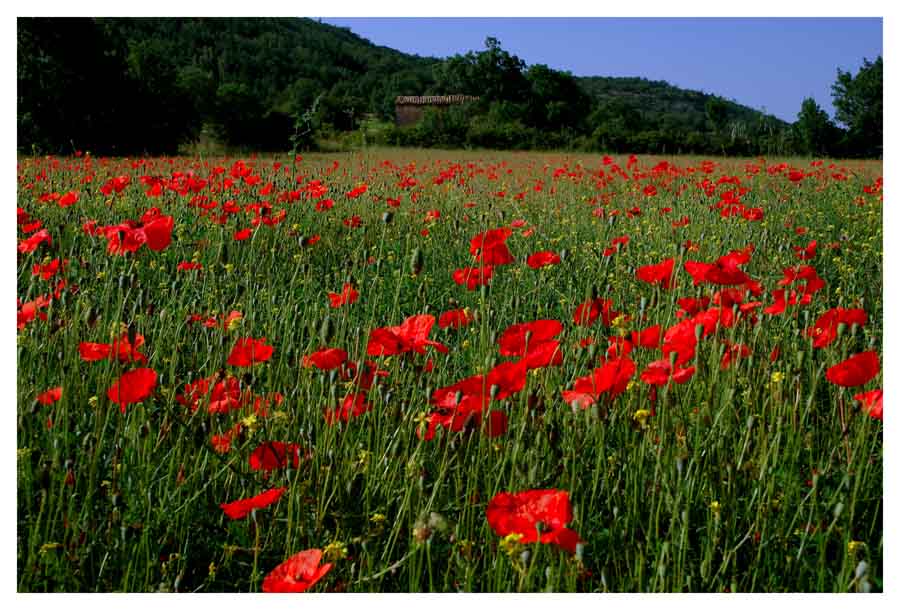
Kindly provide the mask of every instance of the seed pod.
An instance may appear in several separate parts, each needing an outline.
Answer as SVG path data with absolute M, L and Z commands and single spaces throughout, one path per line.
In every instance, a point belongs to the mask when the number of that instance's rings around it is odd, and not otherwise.
M 413 275 L 418 275 L 422 270 L 424 263 L 424 258 L 421 249 L 417 248 L 413 250 L 412 255 L 410 261 L 410 268 Z
M 334 332 L 333 324 L 330 317 L 326 316 L 323 320 L 319 330 L 319 336 L 323 344 L 327 345 L 333 336 Z

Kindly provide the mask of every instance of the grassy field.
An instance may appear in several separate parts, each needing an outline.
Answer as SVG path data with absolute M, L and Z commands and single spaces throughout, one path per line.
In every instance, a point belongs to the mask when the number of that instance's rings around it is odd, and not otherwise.
M 17 369 L 17 578 L 19 591 L 580 591 L 881 591 L 883 559 L 881 375 L 882 319 L 881 162 L 580 156 L 406 151 L 377 153 L 271 158 L 160 159 L 22 158 L 18 162 Z

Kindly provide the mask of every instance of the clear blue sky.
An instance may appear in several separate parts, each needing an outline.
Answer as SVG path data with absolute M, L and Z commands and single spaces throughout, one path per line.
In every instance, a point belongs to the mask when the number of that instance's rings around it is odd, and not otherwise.
M 838 68 L 855 73 L 865 57 L 871 60 L 882 54 L 882 20 L 869 18 L 445 18 L 323 18 L 323 22 L 345 27 L 374 43 L 421 56 L 442 57 L 484 48 L 484 39 L 490 35 L 500 40 L 502 47 L 530 65 L 540 63 L 581 76 L 639 76 L 654 80 L 665 80 L 677 86 L 716 94 L 793 122 L 805 97 L 812 97 L 833 117 L 831 90 Z

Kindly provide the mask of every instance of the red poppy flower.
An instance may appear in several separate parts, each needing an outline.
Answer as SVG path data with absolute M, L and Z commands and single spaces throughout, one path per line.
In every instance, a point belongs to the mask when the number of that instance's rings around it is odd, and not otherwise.
M 511 534 L 518 534 L 522 536 L 519 541 L 524 544 L 539 542 L 546 544 L 555 544 L 568 551 L 574 553 L 580 540 L 578 534 L 565 526 L 574 518 L 567 491 L 550 490 L 530 490 L 517 493 L 500 492 L 491 500 L 486 509 L 486 517 L 490 526 L 496 534 L 504 537 Z
M 801 246 L 796 246 L 793 248 L 798 258 L 802 260 L 808 260 L 814 258 L 816 254 L 817 246 L 817 240 L 812 240 L 805 248 Z
M 710 297 L 694 298 L 688 297 L 678 299 L 678 304 L 681 308 L 681 313 L 692 316 L 707 308 L 710 303 Z
M 772 315 L 779 315 L 785 312 L 787 305 L 795 305 L 799 303 L 801 305 L 808 305 L 811 301 L 811 295 L 805 295 L 799 298 L 797 293 L 793 290 L 786 298 L 785 289 L 771 290 L 772 297 L 776 300 L 773 304 L 763 309 L 764 313 Z
M 445 353 L 449 351 L 447 347 L 440 343 L 427 338 L 435 322 L 434 316 L 425 314 L 408 317 L 400 326 L 378 328 L 372 331 L 367 347 L 367 356 L 388 356 L 412 351 L 424 355 L 426 346 L 432 346 L 441 353 Z
M 250 392 L 244 392 L 241 388 L 240 382 L 236 377 L 228 376 L 222 379 L 216 374 L 208 378 L 198 380 L 185 386 L 183 394 L 176 396 L 176 401 L 194 410 L 198 408 L 202 400 L 208 395 L 208 410 L 209 414 L 223 413 L 243 407 L 250 399 Z
M 77 202 L 79 198 L 79 194 L 74 191 L 69 191 L 61 197 L 57 202 L 58 206 L 64 208 L 72 205 Z
M 504 435 L 508 427 L 508 419 L 506 413 L 500 410 L 492 410 L 489 414 L 484 429 L 484 434 L 490 438 L 496 438 Z
M 176 268 L 177 271 L 181 271 L 202 270 L 203 266 L 201 263 L 183 261 L 178 264 Z
M 531 254 L 527 259 L 527 265 L 533 269 L 537 269 L 546 266 L 555 265 L 561 262 L 560 256 L 554 252 L 550 251 L 541 251 Z
M 330 370 L 338 368 L 347 360 L 347 351 L 337 348 L 323 348 L 311 354 L 303 357 L 303 366 L 307 368 L 314 366 L 321 370 Z
M 851 387 L 863 385 L 874 378 L 880 372 L 880 364 L 878 354 L 874 351 L 867 351 L 852 356 L 838 364 L 831 367 L 826 371 L 826 378 L 832 383 L 845 387 Z
M 749 357 L 752 353 L 749 347 L 743 344 L 737 344 L 729 345 L 726 341 L 726 349 L 720 361 L 720 369 L 724 370 L 728 369 L 733 361 L 737 359 Z
M 529 344 L 527 351 L 524 355 L 523 360 L 527 369 L 529 370 L 551 366 L 561 366 L 563 363 L 563 354 L 560 346 L 560 342 L 556 340 L 550 340 L 533 344 Z
M 883 420 L 883 389 L 876 389 L 854 395 L 854 399 L 861 402 L 861 408 L 870 416 L 879 420 Z
M 823 279 L 819 277 L 815 268 L 809 265 L 803 265 L 796 268 L 787 268 L 783 270 L 784 277 L 778 282 L 778 286 L 787 286 L 802 281 L 806 282 L 801 291 L 803 295 L 812 295 L 824 288 L 826 283 Z M 801 304 L 806 304 L 810 301 L 807 298 L 807 302 Z
M 172 216 L 157 216 L 152 220 L 144 224 L 142 229 L 146 237 L 145 242 L 148 248 L 154 251 L 163 251 L 171 242 L 171 235 L 174 225 L 174 220 Z
M 41 243 L 45 242 L 49 245 L 52 245 L 52 239 L 48 230 L 46 229 L 42 229 L 28 238 L 19 242 L 17 246 L 17 251 L 20 253 L 30 253 L 36 250 Z
M 609 346 L 606 353 L 608 358 L 614 358 L 628 355 L 633 351 L 634 347 L 633 342 L 626 338 L 617 336 L 618 337 L 609 337 L 608 340 Z
M 453 280 L 458 285 L 466 285 L 467 290 L 471 291 L 480 286 L 485 286 L 489 284 L 493 274 L 493 267 L 489 265 L 479 267 L 469 267 L 455 270 L 453 274 Z
M 220 507 L 230 519 L 235 520 L 246 517 L 252 510 L 265 508 L 276 502 L 286 491 L 287 487 L 279 487 L 267 491 L 252 497 L 239 500 L 228 503 L 221 503 Z
M 362 184 L 345 194 L 349 198 L 356 198 L 365 193 L 368 189 L 368 185 Z
M 558 320 L 545 319 L 524 323 L 514 324 L 507 328 L 497 342 L 500 348 L 499 353 L 504 356 L 525 356 L 527 346 L 533 346 L 555 338 L 562 332 L 563 326 Z
M 292 468 L 298 468 L 300 460 L 300 445 L 293 443 L 286 443 L 278 441 L 269 441 L 261 444 L 252 452 L 249 458 L 249 465 L 252 470 L 263 470 L 268 471 L 286 467 L 290 463 Z
M 46 265 L 40 264 L 34 264 L 32 271 L 32 275 L 39 275 L 44 280 L 49 280 L 60 270 L 61 264 L 64 269 L 68 263 L 68 259 L 61 262 L 60 258 L 56 258 Z
M 22 228 L 23 233 L 27 234 L 32 233 L 38 230 L 43 226 L 41 220 L 37 220 L 32 222 L 27 222 L 21 225 L 21 230 Z
M 322 199 L 315 204 L 315 208 L 317 212 L 323 212 L 332 209 L 334 206 L 334 201 L 331 199 Z
M 82 360 L 88 362 L 114 358 L 123 363 L 132 362 L 147 362 L 146 356 L 137 350 L 145 343 L 144 335 L 136 334 L 133 346 L 126 331 L 119 339 L 113 341 L 112 344 L 85 342 L 79 343 L 79 352 Z
M 47 320 L 47 314 L 39 310 L 49 306 L 52 301 L 49 296 L 41 295 L 35 299 L 17 306 L 17 330 L 22 330 L 37 317 L 43 320 Z
M 233 235 L 233 239 L 236 241 L 242 241 L 247 239 L 251 237 L 253 231 L 250 227 L 236 231 Z
M 341 294 L 333 293 L 328 293 L 331 308 L 338 308 L 346 304 L 351 304 L 357 301 L 359 295 L 358 291 L 354 289 L 352 284 L 348 283 L 344 283 Z
M 667 360 L 660 360 L 649 363 L 639 377 L 645 383 L 655 386 L 664 385 L 673 380 L 678 384 L 684 383 L 692 377 L 695 372 L 695 367 L 679 368 L 673 369 Z
M 486 437 L 496 438 L 505 434 L 508 427 L 508 419 L 506 413 L 500 410 L 493 410 L 489 412 L 487 419 L 482 418 L 482 412 L 481 399 L 474 397 L 467 397 L 450 413 L 435 412 L 430 415 L 427 427 L 424 432 L 417 430 L 417 435 L 425 441 L 432 441 L 438 427 L 442 427 L 452 432 L 461 432 L 470 424 L 476 428 L 481 428 Z
M 347 218 L 342 221 L 344 225 L 350 228 L 356 228 L 362 225 L 361 217 L 357 215 L 353 215 L 352 217 Z
M 724 269 L 716 264 L 705 263 L 696 261 L 685 261 L 684 266 L 687 273 L 692 276 L 694 286 L 698 285 L 705 282 L 721 285 L 736 285 L 743 284 L 751 279 L 744 271 L 736 268 L 728 269 Z
M 576 379 L 573 389 L 561 391 L 563 398 L 567 403 L 579 406 L 584 409 L 597 401 L 602 393 L 609 392 L 610 398 L 614 398 L 624 391 L 629 381 L 636 371 L 635 363 L 629 358 L 625 356 L 609 360 L 602 366 L 594 370 L 592 374 Z
M 60 400 L 62 393 L 62 386 L 47 390 L 36 397 L 37 401 L 41 404 L 46 405 L 50 405 Z
M 814 338 L 813 347 L 820 348 L 830 345 L 836 338 L 839 325 L 843 323 L 847 326 L 855 325 L 864 326 L 867 322 L 867 313 L 862 309 L 847 309 L 838 307 L 828 310 L 818 318 L 812 327 L 806 330 L 806 335 Z
M 372 404 L 366 401 L 367 397 L 366 392 L 355 394 L 350 394 L 345 397 L 341 406 L 334 409 L 326 410 L 324 415 L 327 423 L 332 426 L 339 421 L 347 423 L 351 419 L 359 417 L 372 409 Z
M 573 316 L 573 320 L 576 325 L 583 326 L 591 326 L 602 314 L 602 322 L 604 326 L 610 326 L 612 322 L 620 313 L 613 310 L 612 305 L 613 301 L 609 299 L 598 299 L 588 300 L 577 307 Z
M 672 274 L 674 269 L 675 259 L 669 258 L 657 264 L 642 266 L 637 269 L 635 274 L 638 279 L 652 285 L 659 284 L 665 289 L 671 289 L 671 284 Z
M 227 365 L 242 367 L 248 367 L 260 363 L 268 361 L 271 357 L 274 351 L 273 347 L 265 344 L 266 339 L 243 338 L 238 340 L 227 360 Z
M 468 325 L 472 321 L 472 317 L 467 313 L 465 309 L 458 309 L 445 312 L 438 318 L 438 324 L 440 328 L 445 329 L 449 327 L 458 328 Z
M 661 331 L 661 327 L 659 324 L 639 331 L 632 331 L 631 336 L 631 343 L 642 348 L 658 348 L 660 345 Z
M 752 244 L 741 250 L 734 250 L 716 260 L 713 264 L 687 260 L 684 264 L 685 269 L 692 277 L 695 286 L 704 282 L 722 285 L 738 285 L 751 281 L 750 277 L 738 267 L 749 262 L 754 247 Z
M 107 391 L 107 396 L 109 400 L 120 405 L 120 410 L 124 414 L 126 405 L 137 403 L 149 397 L 155 388 L 158 376 L 152 368 L 139 368 L 123 374 Z
M 477 255 L 476 260 L 487 265 L 503 265 L 515 262 L 506 244 L 506 240 L 512 235 L 512 229 L 505 227 L 501 228 L 489 230 L 474 237 L 470 242 L 470 254 Z
M 528 367 L 525 359 L 517 361 L 505 362 L 497 365 L 489 371 L 486 380 L 486 386 L 489 391 L 496 385 L 496 393 L 494 397 L 497 400 L 503 400 L 520 391 L 524 388 L 526 381 Z
M 294 555 L 278 566 L 264 578 L 261 590 L 265 593 L 299 593 L 307 590 L 314 585 L 329 572 L 333 565 L 329 563 L 319 566 L 323 553 L 318 549 L 309 549 Z
M 696 329 L 697 323 L 693 317 L 678 323 L 668 329 L 663 337 L 662 353 L 667 359 L 671 353 L 676 353 L 677 357 L 675 361 L 675 366 L 680 367 L 694 357 L 697 343 Z

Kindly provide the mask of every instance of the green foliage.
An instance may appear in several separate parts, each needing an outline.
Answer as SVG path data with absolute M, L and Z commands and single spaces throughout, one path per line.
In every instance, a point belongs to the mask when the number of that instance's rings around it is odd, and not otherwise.
M 29 302 L 67 280 L 61 295 L 16 333 L 16 579 L 18 592 L 252 592 L 271 569 L 301 549 L 336 547 L 334 567 L 314 591 L 383 592 L 686 592 L 881 591 L 884 574 L 883 427 L 851 398 L 858 390 L 828 384 L 823 371 L 854 352 L 883 349 L 883 225 L 879 194 L 864 192 L 883 171 L 878 161 L 812 168 L 806 159 L 773 159 L 746 180 L 748 160 L 726 160 L 704 175 L 700 158 L 640 158 L 626 177 L 612 173 L 600 156 L 402 152 L 243 158 L 261 182 L 220 190 L 236 158 L 108 159 L 21 158 L 16 203 L 52 232 L 52 242 L 17 256 L 17 297 Z M 683 262 L 711 260 L 754 243 L 746 270 L 766 291 L 757 298 L 737 287 L 727 291 L 764 306 L 734 315 L 738 322 L 699 341 L 690 380 L 651 390 L 638 376 L 661 351 L 634 346 L 635 384 L 587 409 L 572 408 L 560 394 L 594 369 L 613 338 L 658 324 L 666 329 L 678 322 L 679 298 L 711 297 L 723 287 L 692 284 Z M 499 364 L 497 338 L 512 324 L 539 319 L 561 320 L 563 364 L 529 372 L 522 392 L 490 404 L 508 414 L 508 432 L 491 439 L 473 423 L 425 442 L 417 435 L 434 391 Z M 525 544 L 508 554 L 486 520 L 486 507 L 497 491 L 566 489 L 573 505 L 572 527 L 586 543 L 572 556 L 551 545 Z M 154 395 L 121 411 L 106 395 L 111 384 L 135 363 L 81 360 L 79 342 L 112 342 L 124 326 L 146 338 L 140 351 L 160 377 Z M 430 336 L 450 351 L 370 358 L 365 347 L 374 328 L 466 307 L 473 321 L 461 329 L 433 327 Z M 359 388 L 341 372 L 303 366 L 303 357 L 324 346 L 344 348 L 353 363 L 375 360 L 384 372 L 368 394 L 372 410 L 343 424 L 328 425 L 323 414 Z M 153 205 L 174 217 L 172 243 L 163 250 L 111 256 L 101 235 L 87 236 L 81 225 L 89 217 L 103 227 L 136 218 Z M 489 286 L 470 292 L 450 279 L 454 269 L 473 264 L 469 246 L 474 235 L 521 220 L 508 242 L 516 263 L 498 268 Z M 196 410 L 178 401 L 186 385 L 222 372 L 240 381 L 241 395 L 285 397 L 257 415 L 252 404 L 209 413 L 207 392 Z M 783 315 L 764 314 L 785 268 L 811 263 L 827 284 L 807 305 L 791 305 Z M 221 224 L 191 201 L 199 194 L 245 209 L 260 205 L 262 185 L 272 183 L 272 214 L 286 213 L 280 225 L 259 224 L 248 241 L 233 241 L 233 231 L 251 225 L 246 210 Z M 862 307 L 869 314 L 866 326 L 845 328 L 833 345 L 815 350 L 806 331 L 820 314 L 834 307 Z M 723 176 L 741 176 L 745 203 L 765 207 L 764 222 L 723 217 L 711 206 L 736 185 L 723 183 L 710 197 L 695 187 L 702 176 L 715 183 Z M 198 193 L 147 195 L 142 174 L 195 171 L 209 186 Z M 628 315 L 609 327 L 573 325 L 573 310 L 595 290 Z M 249 455 L 267 440 L 298 443 L 300 463 L 268 472 L 251 469 Z M 228 354 L 240 337 L 266 337 L 274 356 L 248 369 L 227 365 Z M 282 486 L 289 488 L 279 502 L 235 522 L 218 505 Z M 634 268 L 676 256 L 675 288 L 668 290 L 636 281 Z M 326 185 L 335 209 L 317 212 L 313 200 L 283 201 L 300 176 Z M 524 264 L 529 253 L 551 249 L 563 255 L 559 265 L 535 270 Z M 334 310 L 327 296 L 351 281 L 358 287 L 359 301 Z M 69 265 L 49 281 L 32 272 L 47 257 L 69 258 Z M 81 192 L 71 208 L 39 202 L 49 189 Z M 132 176 L 128 188 L 108 199 L 95 187 L 122 173 Z M 727 345 L 741 343 L 753 351 L 723 370 L 719 362 Z M 188 323 L 193 315 L 220 321 L 232 309 L 244 315 L 235 325 Z M 800 262 L 793 248 L 814 239 L 820 244 L 815 259 Z M 780 161 L 813 174 L 797 185 L 778 169 Z M 243 421 L 226 452 L 211 441 Z M 61 400 L 45 406 L 35 396 L 61 385 Z M 604 256 L 612 237 L 632 237 L 620 253 Z M 388 197 L 402 199 L 389 224 L 382 220 Z M 596 217 L 587 201 L 602 198 L 607 218 Z M 362 181 L 369 187 L 359 199 L 344 196 Z M 351 230 L 341 220 L 358 213 L 362 225 Z M 203 269 L 178 271 L 182 261 L 197 261 Z M 602 168 L 613 181 L 601 187 L 595 177 Z M 675 230 L 671 223 L 684 214 L 692 222 Z M 401 177 L 415 177 L 416 187 L 400 186 Z M 660 190 L 652 199 L 643 193 L 649 183 Z M 865 389 L 882 385 L 887 369 Z M 441 217 L 422 224 L 431 208 Z
M 848 126 L 847 132 L 822 128 L 818 119 L 794 127 L 774 117 L 712 95 L 639 78 L 579 77 L 538 64 L 532 65 L 503 49 L 498 39 L 487 38 L 485 48 L 441 60 L 414 56 L 374 45 L 344 29 L 306 19 L 163 18 L 19 19 L 17 23 L 18 144 L 21 151 L 71 152 L 72 147 L 102 153 L 171 152 L 207 133 L 231 149 L 285 151 L 296 147 L 296 118 L 318 101 L 311 121 L 322 134 L 308 133 L 300 148 L 312 146 L 313 137 L 336 139 L 325 131 L 355 133 L 366 114 L 386 123 L 395 120 L 395 98 L 400 95 L 465 94 L 481 98 L 464 111 L 411 129 L 384 134 L 386 140 L 415 146 L 548 148 L 555 147 L 593 151 L 770 155 L 819 150 L 857 156 L 880 156 L 882 143 L 881 59 L 865 63 L 856 77 L 840 71 L 834 89 L 838 120 Z
M 855 154 L 868 157 L 881 157 L 883 150 L 883 61 L 880 55 L 874 62 L 864 59 L 863 65 L 855 76 L 848 72 L 838 71 L 837 79 L 832 87 L 833 101 L 836 112 L 836 119 L 847 126 L 848 130 L 847 136 L 848 146 Z
M 829 118 L 826 112 L 820 108 L 813 98 L 805 98 L 795 126 L 804 153 L 813 156 L 825 156 L 834 151 L 838 131 Z

